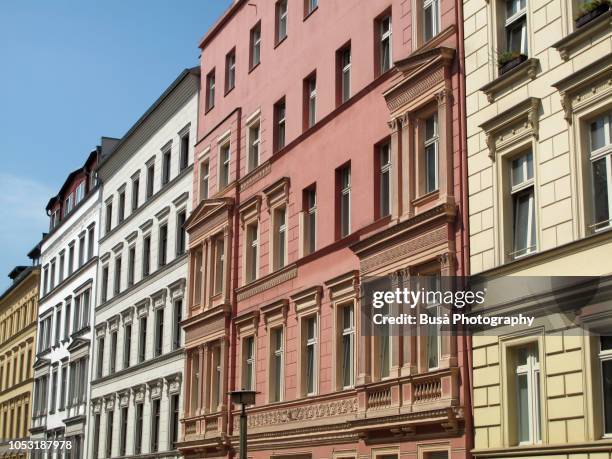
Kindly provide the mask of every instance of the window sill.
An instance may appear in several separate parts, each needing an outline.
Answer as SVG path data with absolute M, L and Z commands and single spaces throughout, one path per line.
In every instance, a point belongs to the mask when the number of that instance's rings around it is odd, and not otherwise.
M 206 108 L 204 114 L 206 115 L 211 111 L 213 110 L 215 106 L 213 105 L 211 106 Z
M 439 190 L 437 189 L 435 190 L 420 196 L 413 200 L 412 200 L 411 204 L 416 207 L 418 207 L 430 202 L 434 201 L 439 198 Z
M 305 21 L 315 13 L 318 9 L 319 8 L 318 5 L 314 8 L 303 17 L 303 21 Z
M 557 49 L 562 59 L 566 62 L 572 55 L 573 51 L 577 49 L 598 34 L 603 32 L 604 34 L 608 32 L 610 28 L 610 24 L 612 17 L 612 10 L 608 10 L 607 12 L 602 14 L 555 43 L 551 45 L 551 47 Z
M 233 86 L 232 87 L 227 89 L 224 93 L 224 97 L 225 97 L 229 94 L 235 89 L 235 85 Z
M 275 49 L 281 45 L 281 44 L 287 40 L 288 36 L 289 35 L 285 35 L 284 37 L 275 43 L 274 48 Z
M 484 92 L 489 103 L 494 102 L 496 97 L 505 90 L 512 89 L 511 83 L 518 81 L 523 81 L 528 79 L 532 80 L 536 78 L 537 72 L 539 65 L 539 60 L 535 58 L 529 58 L 523 62 L 492 81 L 480 88 L 480 91 Z
M 259 62 L 258 63 L 254 65 L 249 68 L 248 73 L 249 74 L 253 71 L 260 66 L 261 62 L 261 61 Z

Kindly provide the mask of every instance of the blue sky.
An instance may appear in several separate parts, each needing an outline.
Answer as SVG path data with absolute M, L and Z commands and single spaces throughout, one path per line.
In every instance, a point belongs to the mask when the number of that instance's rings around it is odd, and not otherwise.
M 83 0 L 8 0 L 0 3 L 0 292 L 9 285 L 8 273 L 16 264 L 28 264 L 26 254 L 39 240 L 48 223 L 44 208 L 48 199 L 57 192 L 69 172 L 81 165 L 87 155 L 99 142 L 101 136 L 121 137 L 184 68 L 198 65 L 198 41 L 229 5 L 231 0 L 107 0 L 103 1 Z

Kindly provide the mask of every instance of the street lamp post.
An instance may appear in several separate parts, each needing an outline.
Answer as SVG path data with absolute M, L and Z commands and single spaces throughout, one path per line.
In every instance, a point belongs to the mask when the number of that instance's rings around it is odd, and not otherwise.
M 255 396 L 257 392 L 252 390 L 239 390 L 237 391 L 231 391 L 229 394 L 233 403 L 241 405 L 240 422 L 240 439 L 239 444 L 240 450 L 239 459 L 247 459 L 247 423 L 246 406 L 255 404 Z

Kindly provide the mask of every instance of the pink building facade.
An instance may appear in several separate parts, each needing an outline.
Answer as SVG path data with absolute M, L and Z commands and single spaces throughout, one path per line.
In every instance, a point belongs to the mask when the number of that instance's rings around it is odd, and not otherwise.
M 194 210 L 186 225 L 189 233 L 189 312 L 183 323 L 186 337 L 185 404 L 181 450 L 187 458 L 237 456 L 238 416 L 226 393 L 240 388 L 257 390 L 256 404 L 248 409 L 249 458 L 464 458 L 469 450 L 469 374 L 467 370 L 468 342 L 461 336 L 362 337 L 358 293 L 363 276 L 388 275 L 397 287 L 425 281 L 432 275 L 461 275 L 465 274 L 464 150 L 461 61 L 460 13 L 454 0 L 236 1 L 201 41 L 201 90 L 193 186 Z

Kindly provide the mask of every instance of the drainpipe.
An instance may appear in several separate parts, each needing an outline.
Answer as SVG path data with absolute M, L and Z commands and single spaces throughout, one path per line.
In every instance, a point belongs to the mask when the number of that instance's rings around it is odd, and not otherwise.
M 466 103 L 465 73 L 464 22 L 462 0 L 456 0 L 455 21 L 457 27 L 458 71 L 459 113 L 458 119 L 460 136 L 460 151 L 461 155 L 460 168 L 461 176 L 460 185 L 461 193 L 462 245 L 462 273 L 464 277 L 470 275 L 469 233 L 468 188 L 467 160 Z M 465 376 L 465 387 L 464 396 L 466 410 L 464 411 L 465 425 L 466 458 L 471 459 L 473 456 L 471 452 L 474 447 L 474 435 L 472 401 L 473 386 L 472 373 L 472 338 L 466 326 L 464 330 L 464 349 L 467 365 Z

